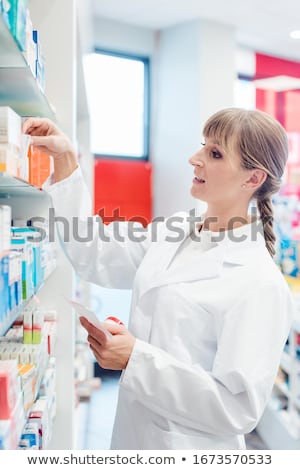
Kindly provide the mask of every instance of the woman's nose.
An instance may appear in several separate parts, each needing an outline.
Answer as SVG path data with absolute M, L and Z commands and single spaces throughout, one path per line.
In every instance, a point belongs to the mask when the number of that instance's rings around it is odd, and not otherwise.
M 199 155 L 195 154 L 191 157 L 190 156 L 189 163 L 194 166 L 198 166 L 203 167 L 204 165 L 204 163 L 202 159 Z

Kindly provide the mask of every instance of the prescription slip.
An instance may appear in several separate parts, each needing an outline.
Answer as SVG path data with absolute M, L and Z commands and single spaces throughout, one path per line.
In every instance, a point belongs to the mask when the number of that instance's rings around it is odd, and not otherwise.
M 79 317 L 83 317 L 85 318 L 92 324 L 97 328 L 103 332 L 111 339 L 112 335 L 105 327 L 105 323 L 100 321 L 94 313 L 94 312 L 89 309 L 83 305 L 75 301 L 71 300 L 67 300 L 69 304 L 73 307 Z

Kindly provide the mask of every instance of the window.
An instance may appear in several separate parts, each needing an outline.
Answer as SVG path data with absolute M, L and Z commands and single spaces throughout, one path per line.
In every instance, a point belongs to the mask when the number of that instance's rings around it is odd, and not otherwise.
M 84 67 L 91 122 L 91 140 L 92 152 L 97 156 L 106 156 L 148 159 L 149 109 L 149 59 L 102 51 L 97 51 L 85 58 Z

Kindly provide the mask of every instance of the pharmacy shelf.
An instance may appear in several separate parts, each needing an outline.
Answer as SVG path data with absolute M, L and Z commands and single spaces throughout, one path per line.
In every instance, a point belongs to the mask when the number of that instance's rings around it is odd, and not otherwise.
M 21 303 L 18 307 L 17 306 L 8 318 L 7 318 L 5 323 L 1 326 L 0 332 L 0 336 L 4 336 L 9 329 L 13 322 L 20 316 L 22 312 L 25 308 L 32 300 L 32 298 L 29 298 Z
M 287 386 L 286 384 L 278 382 L 277 381 L 274 385 L 282 394 L 289 398 L 290 396 L 290 391 Z
M 76 69 L 77 55 L 76 38 L 78 38 L 77 11 L 77 0 L 30 0 L 29 5 L 31 21 L 42 39 L 43 54 L 45 58 L 47 94 L 55 106 L 57 120 L 72 141 L 81 145 L 83 135 L 89 136 L 85 117 L 87 112 L 82 108 L 80 110 L 84 118 L 80 124 L 82 131 L 81 135 L 76 134 L 77 109 L 76 104 Z M 57 450 L 73 449 L 75 442 L 74 422 L 75 418 L 74 368 L 75 336 L 75 320 L 70 306 L 63 301 L 62 293 L 68 298 L 74 297 L 75 288 L 73 268 L 64 255 L 56 238 L 57 267 L 38 296 L 44 308 L 57 311 L 59 318 L 59 324 L 56 347 L 56 356 L 61 359 L 57 362 L 56 378 L 57 412 L 49 449 Z M 0 104 L 8 105 L 23 116 L 29 115 L 46 116 L 53 120 L 53 110 L 45 98 L 6 26 L 0 18 L 0 76 Z M 10 203 L 13 219 L 27 220 L 34 216 L 47 218 L 50 214 L 43 197 L 35 197 L 37 189 L 27 187 L 27 197 L 18 197 L 19 189 L 12 189 L 16 197 L 10 197 L 10 191 L 0 190 L 11 199 L 0 198 L 0 204 Z M 57 50 L 60 54 L 59 66 L 57 60 Z M 62 47 L 61 37 L 65 38 Z M 85 3 L 82 9 L 87 9 Z M 29 198 L 29 193 L 34 196 Z
M 293 325 L 294 330 L 298 333 L 300 333 L 300 320 L 296 319 L 298 320 L 294 320 Z
M 281 358 L 280 365 L 284 371 L 290 374 L 291 368 L 291 359 L 290 355 L 286 352 L 284 351 Z
M 41 221 L 41 216 L 45 215 L 46 211 L 52 204 L 51 198 L 48 193 L 22 180 L 1 172 L 0 175 L 0 204 L 9 204 L 13 209 L 14 217 L 28 220 L 37 215 Z M 0 336 L 4 335 L 15 320 L 32 299 L 23 301 L 12 313 L 4 324 L 0 327 Z M 46 280 L 40 287 L 39 285 L 38 292 L 42 288 Z M 49 273 L 48 278 L 51 273 Z
M 37 187 L 31 185 L 24 181 L 6 174 L 7 173 L 0 173 L 0 204 L 5 205 L 11 205 L 14 220 L 25 220 L 23 221 L 31 220 L 36 217 L 43 217 L 46 222 L 49 216 L 49 208 L 52 207 L 52 201 L 51 197 L 48 193 Z M 41 221 L 43 219 L 36 219 Z
M 41 290 L 45 285 L 47 281 L 52 274 L 55 270 L 55 267 L 47 276 L 47 277 L 41 284 L 37 289 L 35 293 L 28 299 L 24 300 L 17 306 L 3 325 L 1 326 L 0 331 L 0 336 L 4 336 L 13 323 L 22 313 L 25 308 L 32 302 L 33 302 L 35 297 Z
M 28 304 L 31 299 L 27 299 L 29 300 L 25 301 L 17 307 L 11 315 L 7 318 L 5 323 L 1 326 L 0 331 L 0 336 L 4 336 L 9 329 L 12 324 L 18 317 L 21 313 L 22 311 Z
M 1 46 L 0 51 L 0 106 L 9 106 L 17 113 L 22 116 L 34 116 L 47 117 L 51 119 L 55 119 L 54 112 L 45 95 L 41 89 L 24 57 L 1 15 L 0 16 L 0 42 Z
M 4 195 L 11 196 L 25 196 L 23 195 L 29 196 L 43 198 L 50 200 L 50 196 L 44 191 L 41 188 L 34 186 L 23 180 L 0 171 L 0 193 L 1 197 L 6 196 Z

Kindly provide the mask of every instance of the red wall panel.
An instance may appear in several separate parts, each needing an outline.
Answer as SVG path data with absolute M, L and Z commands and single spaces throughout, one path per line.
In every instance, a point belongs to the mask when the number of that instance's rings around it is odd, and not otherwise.
M 297 62 L 279 58 L 267 55 L 256 53 L 256 71 L 255 78 L 259 79 L 260 78 L 271 77 L 280 75 L 284 75 L 300 78 L 300 62 Z
M 271 90 L 266 90 L 256 89 L 256 107 L 274 116 L 285 127 L 287 131 L 299 131 L 299 91 L 284 91 L 278 92 Z M 256 53 L 256 68 L 255 79 L 279 76 L 283 75 L 293 77 L 300 78 L 300 63 L 263 54 Z
M 276 92 L 272 90 L 268 90 L 258 89 L 256 91 L 256 108 L 260 110 L 264 111 L 275 117 L 276 115 Z
M 285 120 L 285 127 L 288 132 L 299 132 L 300 130 L 300 91 L 296 90 L 291 91 L 287 91 L 285 94 L 285 111 L 286 115 Z
M 119 219 L 125 220 L 136 219 L 144 221 L 144 226 L 152 220 L 152 168 L 149 162 L 118 159 L 104 159 L 95 159 L 94 204 L 94 214 L 100 214 L 103 218 L 105 223 Z
M 294 90 L 282 91 L 262 90 L 256 89 L 256 104 L 257 108 L 267 112 L 279 120 L 288 132 L 289 146 L 289 154 L 285 184 L 282 189 L 283 194 L 296 194 L 300 197 L 299 185 L 300 179 L 300 90 Z M 256 73 L 255 78 L 264 78 L 284 75 L 292 77 L 300 78 L 300 63 L 261 54 L 256 54 Z

